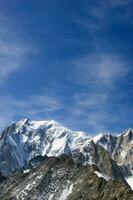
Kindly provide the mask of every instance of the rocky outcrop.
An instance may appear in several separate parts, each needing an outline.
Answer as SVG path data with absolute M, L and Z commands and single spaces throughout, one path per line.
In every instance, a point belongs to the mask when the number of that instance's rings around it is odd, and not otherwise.
M 44 161 L 42 161 L 40 165 L 31 171 L 30 172 L 20 173 L 15 174 L 8 178 L 4 180 L 0 183 L 1 200 L 7 200 L 11 199 L 18 200 L 34 200 L 38 199 L 45 200 L 101 200 L 110 200 L 114 199 L 119 200 L 119 199 L 123 200 L 125 199 L 132 200 L 133 196 L 133 192 L 130 189 L 126 184 L 119 180 L 111 180 L 113 179 L 108 180 L 104 174 L 100 174 L 98 167 L 94 165 L 88 166 L 84 166 L 78 163 L 75 163 L 72 158 L 65 155 L 55 158 L 54 157 L 48 158 Z

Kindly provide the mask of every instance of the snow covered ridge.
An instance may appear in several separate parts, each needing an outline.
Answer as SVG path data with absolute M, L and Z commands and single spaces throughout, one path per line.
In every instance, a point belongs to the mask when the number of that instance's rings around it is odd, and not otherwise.
M 91 140 L 87 134 L 83 132 L 75 132 L 68 129 L 62 126 L 58 123 L 52 120 L 48 121 L 31 121 L 28 119 L 24 119 L 18 122 L 13 123 L 4 130 L 2 132 L 0 136 L 0 170 L 6 173 L 11 172 L 19 168 L 25 167 L 31 159 L 39 155 L 43 156 L 47 155 L 49 157 L 54 156 L 58 157 L 62 154 L 70 154 L 70 152 L 76 149 L 80 149 L 81 152 L 83 143 L 89 144 Z M 92 159 L 90 155 L 90 162 Z
M 14 164 L 14 170 L 17 164 L 23 166 L 29 160 L 37 155 L 58 156 L 64 153 L 68 153 L 73 150 L 78 149 L 82 152 L 84 146 L 89 144 L 93 140 L 95 144 L 99 144 L 111 154 L 113 153 L 113 149 L 117 147 L 118 140 L 123 134 L 118 137 L 114 135 L 108 134 L 100 134 L 94 137 L 89 136 L 89 134 L 82 132 L 76 132 L 64 127 L 58 123 L 53 120 L 47 121 L 31 121 L 28 119 L 24 119 L 12 124 L 3 131 L 0 137 L 0 156 L 6 148 L 6 152 L 10 152 L 13 158 L 12 159 L 16 161 L 17 158 L 17 163 Z M 6 147 L 4 149 L 2 148 L 6 143 Z M 128 131 L 127 130 L 125 134 L 126 136 Z M 122 157 L 124 154 L 122 151 Z
M 0 170 L 5 174 L 9 174 L 17 170 L 22 168 L 26 169 L 31 159 L 40 156 L 57 157 L 63 154 L 71 155 L 75 159 L 80 159 L 81 164 L 85 165 L 87 164 L 91 165 L 94 164 L 101 167 L 101 162 L 105 162 L 107 161 L 100 157 L 100 151 L 99 146 L 100 146 L 109 152 L 111 157 L 120 165 L 128 165 L 131 169 L 133 166 L 133 158 L 131 152 L 133 148 L 133 133 L 132 129 L 126 131 L 118 136 L 113 135 L 109 134 L 100 134 L 94 137 L 84 132 L 79 131 L 73 131 L 61 125 L 53 120 L 45 121 L 32 121 L 28 119 L 24 119 L 13 123 L 4 130 L 2 132 L 0 136 Z M 117 170 L 120 175 L 119 167 L 115 165 L 114 174 Z M 128 174 L 124 167 L 124 174 Z M 106 171 L 102 171 L 101 174 L 106 174 Z M 108 155 L 106 155 L 108 160 Z

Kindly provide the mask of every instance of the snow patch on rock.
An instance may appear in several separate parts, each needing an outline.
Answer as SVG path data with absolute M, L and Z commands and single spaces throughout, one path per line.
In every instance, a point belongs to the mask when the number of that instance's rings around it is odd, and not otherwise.
M 133 190 L 133 176 L 129 176 L 131 177 L 126 178 L 127 183 L 129 184 L 132 190 Z
M 93 172 L 99 177 L 103 178 L 107 181 L 111 178 L 106 175 L 97 171 Z

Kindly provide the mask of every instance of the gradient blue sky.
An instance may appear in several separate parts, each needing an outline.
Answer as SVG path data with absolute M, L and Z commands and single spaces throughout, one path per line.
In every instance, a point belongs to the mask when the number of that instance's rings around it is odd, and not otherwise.
M 133 30 L 133 0 L 127 0 L 56 0 L 52 1 L 46 0 L 1 0 L 0 3 L 0 127 L 2 128 L 11 122 L 22 118 L 39 119 L 53 119 L 70 128 L 76 130 L 83 130 L 93 134 L 105 131 L 116 132 L 120 132 L 129 127 L 133 127 Z

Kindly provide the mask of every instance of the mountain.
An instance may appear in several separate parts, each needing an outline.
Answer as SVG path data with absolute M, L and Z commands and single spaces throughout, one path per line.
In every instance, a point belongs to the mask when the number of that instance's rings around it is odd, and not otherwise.
M 120 165 L 124 165 L 128 166 L 132 171 L 133 169 L 133 129 L 126 129 L 122 134 L 117 136 L 109 134 L 100 134 L 94 137 L 93 140 L 95 143 L 100 145 L 109 152 L 112 158 Z
M 3 131 L 0 138 L 0 170 L 3 174 L 8 175 L 14 172 L 23 168 L 28 168 L 29 166 L 30 160 L 39 155 L 42 156 L 57 157 L 63 154 L 70 155 L 77 162 L 83 165 L 90 165 L 94 164 L 98 166 L 101 171 L 107 175 L 113 178 L 119 178 L 123 179 L 123 176 L 119 168 L 115 162 L 111 158 L 108 152 L 104 150 L 101 146 L 94 143 L 92 139 L 87 133 L 81 132 L 75 132 L 68 129 L 62 126 L 53 120 L 49 121 L 30 121 L 29 119 L 25 119 L 12 124 Z
M 98 169 L 95 165 L 88 166 L 84 166 L 73 161 L 71 157 L 64 155 L 59 156 L 55 158 L 55 157 L 46 158 L 41 164 L 32 171 L 23 173 L 20 172 L 2 181 L 0 185 L 0 190 L 1 200 L 10 200 L 8 199 L 14 200 L 18 199 L 19 200 L 38 200 L 36 199 L 45 200 L 108 200 L 133 200 L 133 191 L 130 190 L 128 186 L 124 184 L 121 180 L 108 180 L 108 177 L 100 173 Z
M 94 144 L 98 144 L 108 151 L 111 157 L 119 166 L 123 175 L 126 179 L 128 183 L 133 189 L 133 129 L 130 128 L 130 129 L 125 130 L 123 133 L 117 136 L 112 134 L 100 134 L 94 137 L 93 140 L 96 143 Z
M 84 140 L 88 141 L 88 145 L 90 142 L 90 137 L 86 134 L 82 132 L 74 132 L 62 126 L 56 122 L 52 120 L 50 121 L 30 121 L 29 119 L 25 119 L 18 122 L 14 123 L 9 126 L 4 130 L 2 132 L 0 136 L 0 170 L 4 172 L 6 174 L 11 173 L 14 171 L 28 166 L 30 160 L 38 155 L 44 156 L 46 155 L 50 157 L 51 156 L 56 156 L 56 157 L 64 153 L 68 154 L 74 149 L 78 146 L 77 145 L 81 148 L 81 141 Z M 91 163 L 91 159 L 90 157 L 90 161 Z
M 66 198 L 69 199 L 89 199 L 85 195 L 97 196 L 95 195 L 96 190 L 102 199 L 107 199 L 107 195 L 113 199 L 113 187 L 115 196 L 123 195 L 126 200 L 126 195 L 130 198 L 133 194 L 130 194 L 131 189 L 128 184 L 132 185 L 132 152 L 133 144 L 132 129 L 126 131 L 118 136 L 110 134 L 100 134 L 94 137 L 91 136 L 84 132 L 72 131 L 64 127 L 58 123 L 52 120 L 48 121 L 32 121 L 28 119 L 23 119 L 10 125 L 5 129 L 4 129 L 0 135 L 0 185 L 1 197 L 5 199 L 14 196 L 10 199 L 17 199 L 21 200 L 32 199 L 39 199 L 57 200 L 55 199 L 64 200 L 66 197 L 58 197 L 66 192 L 71 193 L 71 198 Z M 63 175 L 64 178 L 62 183 L 59 177 L 66 169 L 66 162 L 70 162 L 69 170 L 68 174 Z M 85 198 L 80 198 L 80 191 L 84 191 Z M 59 174 L 53 175 L 51 177 L 51 170 L 59 172 Z M 80 183 L 81 178 L 83 180 L 85 188 L 84 189 Z M 49 184 L 51 184 L 54 191 L 56 192 L 52 193 Z M 109 187 L 112 187 L 112 193 L 109 194 Z M 88 180 L 91 180 L 92 184 L 88 185 Z M 54 177 L 55 177 L 57 182 L 53 183 Z M 79 189 L 76 186 L 77 181 Z M 84 173 L 80 173 L 79 169 L 83 172 Z M 89 190 L 88 192 L 87 186 L 89 186 Z M 119 187 L 118 191 L 115 187 Z M 90 198 L 91 200 L 97 198 Z M 95 193 L 92 195 L 92 191 Z M 50 174 L 50 180 L 49 177 L 49 172 Z M 44 184 L 46 181 L 47 185 Z

